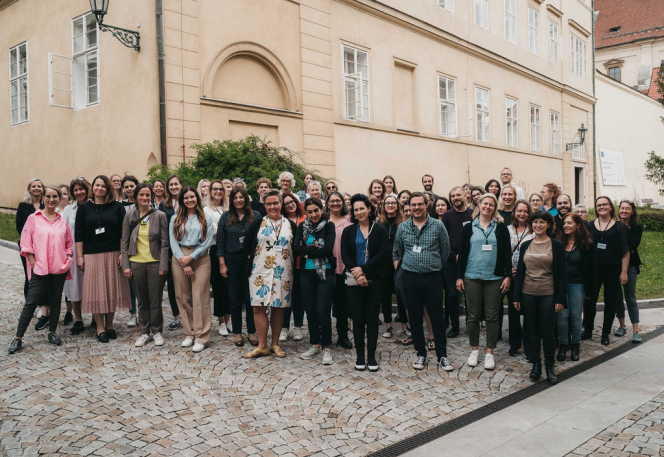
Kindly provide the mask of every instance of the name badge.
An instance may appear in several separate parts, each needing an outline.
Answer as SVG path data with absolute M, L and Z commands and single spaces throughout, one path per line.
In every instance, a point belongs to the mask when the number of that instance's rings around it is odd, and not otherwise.
M 598 249 L 606 250 L 606 244 L 602 243 L 598 243 L 597 246 Z
M 417 253 L 421 253 L 421 246 L 413 246 L 413 252 Z
M 283 246 L 279 245 L 276 245 L 273 247 L 275 252 L 282 252 L 283 250 Z
M 244 243 L 244 241 L 245 237 L 243 236 L 241 237 L 239 237 L 239 241 L 240 243 Z
M 95 230 L 95 234 L 98 235 L 105 233 L 105 229 L 104 227 L 100 227 Z
M 471 222 L 469 221 L 465 221 L 467 222 L 464 222 L 463 221 L 462 226 L 464 226 L 469 223 Z
M 492 245 L 482 245 L 482 250 L 485 251 L 492 251 Z

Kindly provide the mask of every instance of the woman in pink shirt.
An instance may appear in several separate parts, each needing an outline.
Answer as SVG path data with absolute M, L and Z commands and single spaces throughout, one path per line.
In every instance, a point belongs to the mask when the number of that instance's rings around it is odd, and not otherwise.
M 22 339 L 37 307 L 44 296 L 49 297 L 50 313 L 48 341 L 59 346 L 62 342 L 55 332 L 60 314 L 61 300 L 65 280 L 71 278 L 69 271 L 73 262 L 73 245 L 72 236 L 68 225 L 56 211 L 61 197 L 61 190 L 55 186 L 45 186 L 45 208 L 38 210 L 28 217 L 21 234 L 21 255 L 26 257 L 29 264 L 28 272 L 29 284 L 26 302 L 21 313 L 15 338 L 8 349 L 9 355 L 17 352 L 22 346 Z

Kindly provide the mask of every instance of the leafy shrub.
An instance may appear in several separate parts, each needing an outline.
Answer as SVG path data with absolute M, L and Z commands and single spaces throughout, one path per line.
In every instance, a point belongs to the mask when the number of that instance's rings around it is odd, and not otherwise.
M 274 188 L 280 188 L 277 181 L 280 173 L 287 171 L 293 173 L 297 184 L 293 190 L 303 189 L 304 176 L 308 173 L 314 174 L 316 180 L 321 181 L 323 188 L 327 179 L 319 175 L 317 170 L 308 169 L 296 160 L 299 156 L 295 152 L 283 147 L 275 147 L 253 135 L 239 141 L 229 140 L 220 141 L 216 140 L 212 143 L 196 144 L 191 147 L 197 151 L 197 156 L 172 166 L 155 165 L 148 172 L 148 179 L 150 183 L 159 178 L 165 180 L 171 173 L 176 173 L 183 179 L 183 185 L 196 186 L 201 179 L 233 179 L 239 176 L 245 180 L 248 192 L 253 198 L 257 198 L 255 183 L 259 177 L 265 177 L 271 180 Z
M 638 208 L 638 218 L 639 222 L 643 227 L 644 231 L 659 232 L 664 232 L 664 210 L 651 208 Z

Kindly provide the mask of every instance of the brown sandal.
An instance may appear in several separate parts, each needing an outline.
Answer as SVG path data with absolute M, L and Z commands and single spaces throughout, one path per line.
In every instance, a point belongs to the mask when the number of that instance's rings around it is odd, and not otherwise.
M 235 337 L 234 342 L 235 346 L 240 347 L 244 346 L 244 340 L 241 334 L 237 334 Z
M 255 334 L 248 334 L 248 340 L 251 345 L 256 347 L 257 345 L 258 347 L 258 340 Z
M 286 357 L 286 353 L 277 345 L 274 345 L 269 348 L 269 351 L 275 355 L 275 356 L 280 358 L 284 358 Z
M 405 345 L 409 345 L 413 344 L 414 341 L 412 337 L 409 337 L 407 336 L 401 340 L 401 344 Z
M 266 348 L 264 349 L 258 348 L 256 348 L 251 351 L 243 356 L 246 359 L 250 359 L 267 356 L 270 354 L 270 350 Z

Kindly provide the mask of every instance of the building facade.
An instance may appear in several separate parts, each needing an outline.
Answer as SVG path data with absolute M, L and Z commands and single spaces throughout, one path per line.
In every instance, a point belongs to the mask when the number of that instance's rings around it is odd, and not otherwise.
M 163 0 L 165 60 L 166 150 L 169 164 L 186 159 L 194 143 L 230 138 L 237 139 L 252 133 L 299 152 L 307 165 L 338 181 L 341 189 L 364 192 L 371 179 L 393 174 L 399 188 L 421 189 L 420 178 L 425 172 L 434 175 L 438 194 L 466 181 L 483 185 L 506 165 L 512 168 L 516 181 L 527 192 L 538 192 L 544 182 L 556 182 L 578 202 L 592 196 L 592 153 L 593 149 L 592 10 L 584 0 L 241 0 Z M 0 206 L 16 206 L 29 179 L 37 176 L 49 182 L 67 181 L 73 177 L 127 172 L 143 177 L 148 167 L 160 162 L 159 82 L 155 1 L 114 0 L 104 22 L 141 32 L 140 53 L 124 47 L 108 33 L 97 31 L 86 0 L 0 0 L 0 28 L 8 57 L 0 81 L 11 89 L 0 93 L 0 131 L 5 177 Z M 565 144 L 577 142 L 581 123 L 588 128 L 586 142 L 566 152 Z

